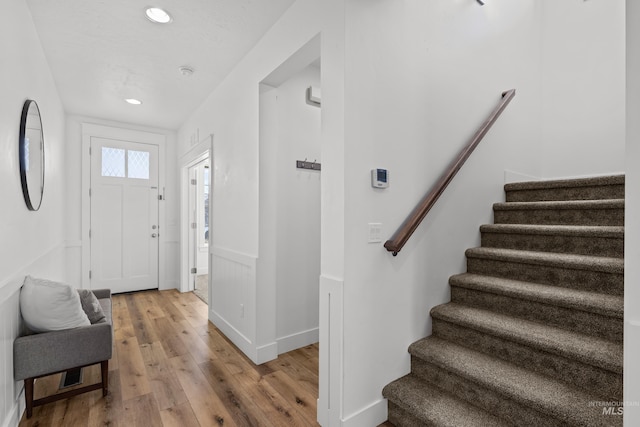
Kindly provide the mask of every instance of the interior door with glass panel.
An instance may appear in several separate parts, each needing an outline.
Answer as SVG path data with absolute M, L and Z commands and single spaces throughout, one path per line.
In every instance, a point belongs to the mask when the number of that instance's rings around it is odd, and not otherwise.
M 91 244 L 91 289 L 108 288 L 115 293 L 158 288 L 159 223 L 158 198 L 158 146 L 154 145 L 92 137 L 91 142 L 91 186 L 90 190 L 91 220 L 90 240 Z

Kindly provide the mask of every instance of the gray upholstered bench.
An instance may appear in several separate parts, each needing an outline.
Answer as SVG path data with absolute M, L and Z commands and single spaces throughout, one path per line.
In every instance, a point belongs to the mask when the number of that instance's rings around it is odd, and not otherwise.
M 109 289 L 92 291 L 98 299 L 106 317 L 105 321 L 87 326 L 64 330 L 34 334 L 28 331 L 14 341 L 14 377 L 16 381 L 24 380 L 27 418 L 31 418 L 33 407 L 45 404 L 77 395 L 85 392 L 102 389 L 104 397 L 108 393 L 108 362 L 112 355 L 113 338 L 112 321 L 111 293 Z M 34 379 L 62 372 L 72 369 L 88 366 L 101 363 L 102 382 L 46 397 L 33 401 L 33 395 Z

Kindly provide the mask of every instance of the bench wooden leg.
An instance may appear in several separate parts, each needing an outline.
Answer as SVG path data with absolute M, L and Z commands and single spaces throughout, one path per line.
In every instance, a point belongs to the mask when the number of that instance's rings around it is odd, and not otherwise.
M 29 378 L 24 380 L 25 387 L 25 391 L 26 409 L 27 418 L 31 418 L 33 410 L 33 406 L 34 384 L 34 378 Z
M 101 369 L 102 383 L 103 397 L 106 397 L 108 393 L 108 371 L 109 361 L 107 360 L 102 362 L 101 363 Z

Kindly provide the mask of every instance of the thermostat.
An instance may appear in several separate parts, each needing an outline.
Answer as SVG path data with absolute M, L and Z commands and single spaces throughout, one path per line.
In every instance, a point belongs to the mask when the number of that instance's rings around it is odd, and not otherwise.
M 377 188 L 387 188 L 389 185 L 389 175 L 387 169 L 371 169 L 371 183 L 372 187 Z

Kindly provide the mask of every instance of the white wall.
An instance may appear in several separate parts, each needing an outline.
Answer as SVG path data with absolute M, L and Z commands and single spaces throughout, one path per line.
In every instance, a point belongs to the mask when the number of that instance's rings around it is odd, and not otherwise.
M 640 143 L 640 119 L 640 48 L 640 28 L 637 24 L 640 20 L 640 4 L 635 0 L 626 0 L 626 136 L 625 241 L 625 319 L 624 342 L 625 346 L 624 381 L 624 401 L 634 403 L 625 407 L 624 414 L 624 426 L 640 425 L 640 366 L 638 362 L 640 358 L 640 308 L 638 304 L 640 300 L 640 267 L 637 261 L 640 251 L 640 223 L 638 219 L 640 215 Z
M 620 172 L 624 153 L 622 134 L 623 68 L 620 3 L 568 1 L 553 2 L 493 0 L 481 7 L 476 1 L 378 1 L 354 0 L 347 2 L 346 19 L 345 116 L 345 231 L 344 336 L 344 421 L 350 425 L 370 425 L 385 415 L 385 404 L 379 393 L 385 384 L 409 371 L 408 344 L 431 333 L 430 308 L 449 300 L 448 276 L 465 271 L 464 249 L 479 245 L 479 225 L 492 222 L 491 203 L 503 200 L 504 171 L 508 170 L 539 177 Z M 382 222 L 384 237 L 390 236 L 498 101 L 501 90 L 517 89 L 516 97 L 399 255 L 394 258 L 379 245 L 367 244 L 367 222 Z M 384 191 L 370 188 L 369 171 L 377 166 L 390 169 L 390 187 Z M 570 95 L 560 102 L 548 94 L 566 86 Z M 575 51 L 580 62 L 556 60 Z M 589 137 L 574 129 L 585 122 Z M 573 11 L 581 22 L 562 17 Z M 585 154 L 569 159 L 568 154 L 576 151 Z M 597 60 L 607 64 L 592 67 Z M 554 134 L 549 144 L 543 139 Z
M 180 239 L 179 230 L 179 204 L 178 179 L 176 157 L 176 132 L 168 130 L 144 127 L 129 124 L 79 116 L 68 116 L 66 123 L 66 142 L 65 155 L 68 160 L 68 166 L 66 172 L 66 227 L 68 243 L 67 263 L 68 281 L 76 287 L 82 287 L 82 173 L 83 167 L 82 146 L 83 142 L 82 129 L 82 124 L 87 123 L 116 128 L 140 131 L 160 134 L 165 136 L 165 200 L 160 203 L 161 214 L 160 219 L 164 218 L 160 234 L 161 242 L 164 246 L 164 258 L 159 265 L 161 272 L 160 277 L 164 276 L 164 283 L 160 289 L 179 288 Z
M 344 3 L 338 0 L 318 1 L 298 0 L 291 7 L 181 128 L 178 135 L 179 155 L 184 156 L 201 135 L 213 134 L 212 240 L 210 244 L 212 259 L 211 283 L 213 302 L 210 306 L 210 319 L 254 361 L 264 361 L 277 356 L 275 282 L 256 284 L 257 269 L 270 254 L 261 252 L 258 235 L 259 217 L 259 83 L 288 58 L 316 36 L 321 33 L 323 106 L 322 111 L 322 159 L 321 258 L 321 277 L 320 294 L 326 297 L 334 291 L 332 310 L 321 313 L 320 335 L 327 332 L 329 322 L 338 322 L 340 317 L 341 286 L 344 269 Z M 339 332 L 332 336 L 332 369 L 329 373 L 329 345 L 321 348 L 319 418 L 324 426 L 329 418 L 340 419 L 342 412 L 340 360 L 342 356 L 339 326 L 333 326 Z
M 181 128 L 178 135 L 180 156 L 189 151 L 192 142 L 200 139 L 199 135 L 214 134 L 213 176 L 212 249 L 214 260 L 212 276 L 212 289 L 214 301 L 211 307 L 214 322 L 225 330 L 238 345 L 256 357 L 260 350 L 268 348 L 271 356 L 275 356 L 275 302 L 269 304 L 269 295 L 275 298 L 275 290 L 264 287 L 257 288 L 255 283 L 246 283 L 245 274 L 232 272 L 251 271 L 259 256 L 258 222 L 259 126 L 259 83 L 269 74 L 301 47 L 319 33 L 323 34 L 322 48 L 335 70 L 341 70 L 340 38 L 333 35 L 335 31 L 340 31 L 342 27 L 332 28 L 342 11 L 341 1 L 321 2 L 302 0 L 295 3 L 279 21 Z M 339 128 L 343 119 L 341 113 L 341 92 L 339 83 L 336 90 L 329 92 L 329 108 L 323 111 L 323 132 L 339 134 L 331 141 L 339 147 L 342 140 Z M 342 269 L 340 226 L 326 235 L 337 242 L 330 258 L 333 271 L 340 273 Z M 332 175 L 339 183 L 342 176 L 340 147 L 333 153 L 337 173 Z M 337 210 L 324 217 L 335 223 L 340 223 L 340 204 L 336 204 Z M 256 307 L 256 301 L 268 304 L 270 308 Z M 341 72 L 335 76 L 323 77 L 323 85 L 326 78 L 339 80 Z M 241 314 L 241 303 L 246 314 Z
M 560 177 L 604 174 L 624 171 L 625 137 L 625 107 L 625 2 L 621 0 L 594 0 L 588 1 L 558 0 L 551 2 L 541 2 L 543 11 L 542 43 L 541 47 L 543 68 L 542 75 L 542 137 L 540 143 L 544 145 L 543 151 L 547 154 L 542 166 L 542 177 Z
M 318 337 L 320 257 L 320 180 L 321 172 L 296 168 L 296 160 L 321 161 L 321 109 L 305 103 L 305 91 L 310 86 L 320 87 L 320 69 L 313 66 L 308 66 L 275 89 L 275 103 L 277 126 L 276 144 L 268 149 L 275 152 L 275 156 L 260 162 L 262 167 L 268 167 L 264 162 L 275 160 L 274 176 L 269 178 L 275 179 L 274 193 L 268 194 L 276 199 L 275 221 L 276 225 L 275 241 L 276 263 L 276 336 L 279 354 L 316 342 Z
M 501 201 L 505 168 L 538 177 L 540 168 L 533 153 L 539 137 L 539 37 L 540 1 L 494 1 L 481 8 L 476 2 L 418 1 L 397 2 L 357 0 L 348 2 L 346 20 L 346 124 L 345 139 L 346 185 L 344 331 L 344 412 L 348 425 L 365 425 L 366 416 L 386 417 L 386 404 L 381 397 L 381 387 L 409 371 L 408 344 L 431 333 L 430 308 L 449 300 L 448 276 L 465 271 L 464 249 L 479 245 L 479 225 L 492 221 L 491 203 Z M 398 256 L 394 258 L 381 244 L 367 244 L 367 223 L 383 223 L 383 237 L 387 240 L 500 100 L 501 92 L 515 87 L 518 94 Z M 389 189 L 373 189 L 370 185 L 370 169 L 384 166 L 390 173 Z
M 9 17 L 0 28 L 0 81 L 3 85 L 0 101 L 0 150 L 3 154 L 0 158 L 0 196 L 2 200 L 0 210 L 0 253 L 0 426 L 16 426 L 24 405 L 20 395 L 22 385 L 13 382 L 13 341 L 17 335 L 19 326 L 18 296 L 23 277 L 27 274 L 59 280 L 65 280 L 65 242 L 64 227 L 65 195 L 65 115 L 52 77 L 26 4 L 23 0 L 9 0 L 4 3 L 4 13 Z M 41 112 L 45 141 L 45 175 L 44 196 L 40 210 L 36 212 L 28 211 L 22 196 L 18 160 L 18 140 L 20 115 L 25 99 L 36 99 Z
M 464 249 L 480 244 L 478 226 L 492 221 L 491 202 L 503 200 L 502 186 L 506 170 L 537 177 L 548 177 L 618 172 L 622 167 L 620 140 L 620 84 L 615 82 L 612 94 L 603 90 L 610 81 L 621 77 L 620 48 L 607 48 L 619 42 L 620 6 L 605 7 L 602 1 L 581 2 L 566 0 L 555 2 L 493 0 L 482 7 L 477 2 L 365 0 L 320 3 L 299 0 L 185 124 L 179 131 L 179 152 L 185 154 L 199 135 L 214 133 L 213 287 L 221 307 L 212 307 L 211 318 L 255 361 L 272 352 L 274 285 L 254 283 L 266 255 L 257 236 L 264 231 L 258 213 L 271 194 L 260 194 L 258 82 L 322 29 L 322 145 L 320 325 L 321 338 L 319 420 L 322 425 L 374 425 L 386 419 L 386 404 L 379 393 L 384 385 L 409 371 L 408 344 L 430 333 L 429 308 L 449 300 L 448 277 L 465 270 Z M 400 255 L 394 259 L 380 244 L 367 244 L 367 222 L 382 222 L 384 237 L 389 236 L 499 101 L 501 92 L 515 87 L 518 94 Z M 608 62 L 585 73 L 579 68 L 592 66 L 592 57 L 579 56 L 577 61 L 555 61 L 569 47 L 579 53 L 592 52 L 592 44 L 599 43 L 593 57 Z M 370 169 L 380 167 L 390 169 L 391 185 L 387 190 L 373 190 L 369 183 Z M 570 135 L 553 109 L 570 112 L 569 123 L 589 123 L 589 137 Z M 566 82 L 570 93 L 581 93 L 556 107 L 548 93 Z M 572 10 L 583 19 L 597 19 L 598 25 L 561 19 Z M 564 161 L 578 146 L 588 157 L 574 157 L 565 169 Z M 583 38 L 571 34 L 574 25 L 580 35 L 589 27 L 594 34 Z M 613 135 L 613 147 L 603 140 L 596 135 Z M 585 99 L 601 99 L 599 106 L 586 106 Z M 261 99 L 266 105 L 275 101 L 267 96 Z

